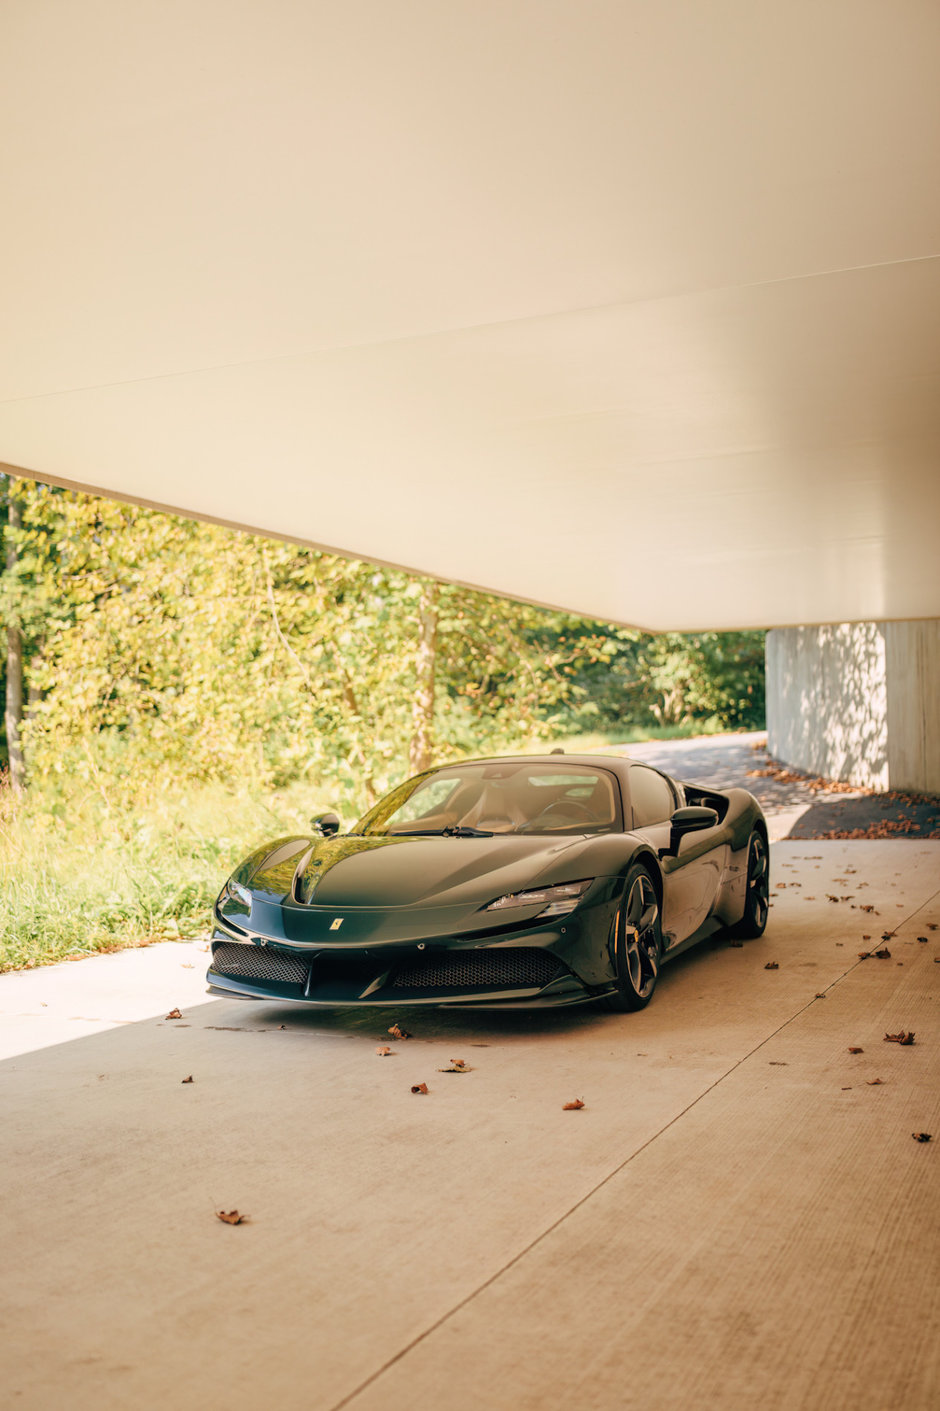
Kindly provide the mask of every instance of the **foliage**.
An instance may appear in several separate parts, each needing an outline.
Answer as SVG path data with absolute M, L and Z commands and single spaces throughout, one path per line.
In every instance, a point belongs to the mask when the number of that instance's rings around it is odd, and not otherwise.
M 82 791 L 67 780 L 54 782 L 41 794 L 33 790 L 15 811 L 9 807 L 11 795 L 0 793 L 0 971 L 75 958 L 102 950 L 207 934 L 211 905 L 227 875 L 261 838 L 306 830 L 311 812 L 330 806 L 331 797 L 299 784 L 275 794 L 250 794 L 219 784 L 165 790 L 149 800 L 123 806 L 97 789 Z
M 230 860 L 264 835 L 306 826 L 311 812 L 336 806 L 349 821 L 410 772 L 409 761 L 515 750 L 589 731 L 612 739 L 763 724 L 763 633 L 645 634 L 158 512 L 0 476 L 0 527 L 10 564 L 0 572 L 0 624 L 21 632 L 29 697 L 22 731 L 29 788 L 18 800 L 2 782 L 5 741 L 0 734 L 0 942 L 9 963 L 22 964 L 147 937 L 200 931 Z M 23 524 L 12 530 L 7 509 L 13 483 Z

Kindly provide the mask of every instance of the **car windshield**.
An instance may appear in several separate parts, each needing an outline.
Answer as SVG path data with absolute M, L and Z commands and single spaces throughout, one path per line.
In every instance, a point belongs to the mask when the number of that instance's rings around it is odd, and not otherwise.
M 508 761 L 454 766 L 417 776 L 386 795 L 356 826 L 355 832 L 373 835 L 423 835 L 484 836 L 498 834 L 577 834 L 616 831 L 621 827 L 618 797 L 612 776 L 604 770 L 571 764 Z

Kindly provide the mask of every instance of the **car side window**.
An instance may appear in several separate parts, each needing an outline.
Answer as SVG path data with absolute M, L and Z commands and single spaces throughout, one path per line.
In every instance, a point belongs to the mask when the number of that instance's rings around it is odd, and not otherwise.
M 678 806 L 671 786 L 667 780 L 657 772 L 644 766 L 632 766 L 629 775 L 631 802 L 633 810 L 633 828 L 639 828 L 667 821 Z

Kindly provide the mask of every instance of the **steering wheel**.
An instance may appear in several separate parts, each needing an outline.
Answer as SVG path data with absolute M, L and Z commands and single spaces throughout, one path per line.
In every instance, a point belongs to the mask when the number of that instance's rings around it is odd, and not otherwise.
M 532 820 L 518 831 L 528 831 L 557 814 L 563 815 L 576 822 L 579 817 L 595 825 L 598 820 L 589 807 L 575 800 L 558 799 L 549 804 Z

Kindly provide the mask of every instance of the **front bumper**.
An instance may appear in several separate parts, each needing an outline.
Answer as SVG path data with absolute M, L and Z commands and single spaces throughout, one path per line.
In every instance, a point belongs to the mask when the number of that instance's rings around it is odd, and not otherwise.
M 236 997 L 290 1002 L 323 1007 L 451 1006 L 498 1007 L 555 1007 L 587 1002 L 611 990 L 612 982 L 602 973 L 596 984 L 586 983 L 564 960 L 570 926 L 508 938 L 488 937 L 485 943 L 439 941 L 369 947 L 316 949 L 289 947 L 258 937 L 243 941 L 218 928 L 212 939 L 212 962 L 207 976 L 210 992 Z

